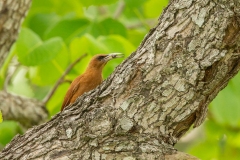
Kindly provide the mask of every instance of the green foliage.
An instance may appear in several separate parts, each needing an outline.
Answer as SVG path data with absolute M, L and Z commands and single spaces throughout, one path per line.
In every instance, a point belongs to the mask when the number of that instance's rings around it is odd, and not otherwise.
M 240 127 L 240 103 L 239 99 L 240 95 L 239 85 L 240 79 L 240 74 L 233 78 L 228 85 L 229 86 L 219 93 L 219 94 L 213 102 L 210 107 L 212 115 L 217 123 L 231 127 L 235 128 Z
M 65 19 L 60 21 L 54 25 L 48 30 L 45 33 L 44 39 L 48 39 L 53 37 L 57 37 L 59 36 L 65 40 L 65 42 L 68 42 L 73 38 L 77 36 L 79 36 L 86 32 L 86 30 L 90 22 L 86 19 L 82 19 L 84 18 L 80 19 Z
M 0 149 L 5 145 L 17 134 L 21 134 L 22 132 L 19 126 L 16 122 L 9 121 L 5 121 L 1 123 L 0 124 Z
M 229 160 L 229 158 L 232 160 L 238 160 L 240 156 L 240 142 L 239 127 L 238 129 L 236 128 L 226 127 L 213 121 L 209 120 L 204 124 L 205 128 L 205 134 L 206 134 L 205 138 L 200 140 L 200 142 L 199 142 L 189 149 L 189 153 L 196 156 L 201 159 L 206 160 L 210 159 L 225 160 Z
M 84 72 L 91 57 L 96 54 L 103 53 L 119 52 L 124 53 L 126 58 L 135 51 L 151 27 L 150 23 L 155 25 L 162 10 L 167 4 L 168 0 L 123 0 L 119 1 L 115 0 L 91 0 L 87 1 L 83 0 L 74 1 L 66 0 L 33 0 L 31 8 L 24 22 L 17 41 L 11 50 L 4 65 L 0 70 L 0 86 L 2 89 L 7 75 L 7 70 L 10 65 L 11 60 L 17 57 L 19 63 L 14 73 L 8 86 L 8 90 L 17 94 L 42 100 L 60 77 L 68 66 L 84 53 L 89 55 L 78 63 L 64 79 L 72 80 L 78 75 Z M 240 151 L 240 99 L 239 101 L 240 93 L 239 88 L 240 74 L 229 83 L 228 87 L 221 92 L 213 102 L 210 107 L 210 113 L 209 120 L 205 123 L 204 128 L 205 137 L 195 144 L 191 144 L 188 152 L 202 159 L 217 159 L 221 160 L 234 159 L 238 159 Z M 63 83 L 58 88 L 56 92 L 47 104 L 47 108 L 51 117 L 59 112 L 63 98 L 70 83 Z M 21 132 L 17 123 L 3 121 L 0 125 L 0 147 L 3 146 L 11 140 L 14 135 Z M 117 59 L 108 63 L 104 70 L 104 79 L 111 74 L 116 66 L 124 60 L 122 59 Z M 121 3 L 126 4 L 119 15 L 115 17 L 116 13 Z
M 96 37 L 100 36 L 107 35 L 115 34 L 123 36 L 123 37 L 127 37 L 127 30 L 123 24 L 118 21 L 111 18 L 108 18 L 103 20 L 98 23 L 96 23 L 96 22 L 92 24 L 92 27 L 90 31 L 91 34 Z
M 19 60 L 20 63 L 27 66 L 35 66 L 43 64 L 52 60 L 56 57 L 58 53 L 60 53 L 63 48 L 65 44 L 64 44 L 62 39 L 58 37 L 52 38 L 44 42 L 43 42 L 35 37 L 35 35 L 30 32 L 26 30 L 22 32 L 21 33 L 18 40 L 16 44 L 16 50 Z M 33 37 L 31 43 L 29 43 L 29 39 L 25 39 L 25 36 L 29 37 Z
M 55 24 L 61 20 L 61 17 L 54 13 L 47 14 L 45 13 L 37 13 L 39 14 L 34 14 L 33 16 L 29 18 L 28 23 L 28 28 L 29 28 L 36 33 L 43 39 L 45 38 L 46 32 L 50 32 L 47 30 L 50 30 Z
M 25 22 L 27 22 L 30 17 L 36 14 L 41 13 L 49 13 L 47 14 L 55 13 L 61 16 L 65 16 L 70 14 L 74 14 L 75 16 L 79 17 L 84 15 L 83 10 L 83 5 L 80 1 L 60 0 L 62 1 L 54 0 L 33 0 L 31 9 Z
M 113 3 L 118 1 L 116 0 L 100 0 L 102 1 L 96 0 L 80 0 L 80 1 L 83 5 L 87 7 L 93 5 L 99 6 L 100 5 L 112 4 Z
M 1 124 L 3 120 L 2 116 L 2 113 L 0 109 L 0 122 Z
M 201 141 L 193 145 L 193 147 L 189 148 L 189 153 L 196 156 L 201 159 L 206 160 L 211 159 L 224 160 L 228 160 L 230 156 L 232 160 L 238 160 L 240 156 L 240 106 L 240 101 L 239 99 L 240 95 L 239 84 L 240 78 L 240 74 L 239 74 L 231 80 L 226 88 L 218 94 L 218 95 L 210 105 L 209 116 L 209 120 L 204 124 L 205 128 L 205 134 L 206 134 L 205 138 L 200 140 Z
M 149 18 L 154 18 L 159 16 L 159 14 L 158 10 L 160 6 L 166 6 L 168 4 L 168 0 L 160 0 L 162 1 L 154 0 L 149 0 L 144 6 L 145 16 Z M 162 7 L 161 9 L 163 9 Z
M 8 86 L 8 90 L 15 93 L 19 95 L 21 95 L 29 97 L 34 97 L 34 93 L 33 90 L 29 84 L 29 80 L 26 75 L 27 75 L 28 71 L 25 67 L 22 66 L 17 69 L 17 73 L 15 74 L 10 86 Z

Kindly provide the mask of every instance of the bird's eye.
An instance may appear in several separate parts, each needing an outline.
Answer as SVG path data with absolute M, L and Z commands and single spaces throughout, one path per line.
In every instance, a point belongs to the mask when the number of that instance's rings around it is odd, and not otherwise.
M 98 56 L 97 59 L 101 61 L 102 60 L 106 57 L 104 56 Z

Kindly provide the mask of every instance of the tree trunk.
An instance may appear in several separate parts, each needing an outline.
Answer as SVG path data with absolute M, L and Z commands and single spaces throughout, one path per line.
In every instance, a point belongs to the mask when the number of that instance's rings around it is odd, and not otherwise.
M 0 68 L 2 68 L 10 49 L 12 45 L 15 41 L 18 35 L 19 29 L 23 20 L 26 15 L 31 3 L 31 0 L 1 0 L 0 5 L 0 63 Z M 47 119 L 48 113 L 43 103 L 39 101 L 32 99 L 21 97 L 8 93 L 4 91 L 0 91 L 0 110 L 2 111 L 4 120 L 15 120 L 21 123 L 21 125 L 28 128 L 34 125 L 40 124 Z
M 82 96 L 72 105 L 46 123 L 31 129 L 21 136 L 17 136 L 5 148 L 0 155 L 0 159 L 83 159 L 123 159 L 127 160 L 134 159 L 170 159 L 171 155 L 176 152 L 173 146 L 191 125 L 199 126 L 206 117 L 208 104 L 212 101 L 219 91 L 225 87 L 230 79 L 237 73 L 240 67 L 239 36 L 240 16 L 240 2 L 236 0 L 210 0 L 172 0 L 161 16 L 158 25 L 149 32 L 138 49 L 120 65 L 116 69 L 110 77 L 94 90 Z

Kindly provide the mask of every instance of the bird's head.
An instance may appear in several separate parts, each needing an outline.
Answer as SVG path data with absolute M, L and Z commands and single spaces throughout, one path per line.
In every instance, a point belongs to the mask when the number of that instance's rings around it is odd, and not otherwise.
M 94 56 L 91 60 L 89 64 L 88 69 L 89 67 L 92 68 L 103 69 L 103 68 L 106 64 L 109 61 L 116 58 L 120 58 L 124 56 L 122 53 L 113 53 L 109 54 L 99 54 Z

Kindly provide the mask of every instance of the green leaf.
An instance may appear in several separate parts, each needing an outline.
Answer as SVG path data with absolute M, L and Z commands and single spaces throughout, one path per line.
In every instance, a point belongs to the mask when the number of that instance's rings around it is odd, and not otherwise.
M 92 26 L 90 33 L 94 36 L 96 37 L 100 36 L 105 35 L 117 34 L 123 36 L 123 37 L 127 37 L 127 30 L 123 24 L 118 21 L 111 18 L 108 18 L 98 23 L 93 23 Z
M 70 83 L 64 83 L 60 85 L 57 89 L 53 96 L 50 100 L 47 105 L 47 108 L 49 112 L 50 116 L 52 116 L 59 112 L 61 108 L 62 102 L 63 104 L 64 97 L 66 93 L 68 88 L 70 85 Z M 76 79 L 76 76 L 75 77 Z
M 226 88 L 218 94 L 218 95 L 211 104 L 210 109 L 211 112 L 214 117 L 218 123 L 234 127 L 240 127 L 240 99 L 239 101 L 240 94 L 240 90 L 238 89 L 240 78 L 240 74 L 239 74 L 231 80 Z
M 240 137 L 238 128 L 230 128 L 220 124 L 211 120 L 206 120 L 208 121 L 204 122 L 205 134 L 201 135 L 204 137 L 198 137 L 197 143 L 191 144 L 187 152 L 201 159 L 215 159 L 228 160 L 230 155 L 231 156 L 231 160 L 238 160 L 240 156 L 240 150 L 239 143 Z M 208 147 L 211 146 L 210 148 Z
M 144 8 L 145 16 L 148 18 L 154 18 L 159 17 L 159 16 L 164 8 L 165 7 L 168 5 L 168 0 L 149 0 L 144 4 Z
M 23 57 L 27 55 L 27 52 L 29 52 L 35 48 L 43 43 L 38 35 L 36 34 L 31 30 L 26 28 L 22 28 L 17 41 L 16 44 L 15 53 L 17 50 L 18 54 L 18 58 Z
M 60 17 L 54 13 L 47 14 L 39 13 L 41 14 L 36 14 L 29 18 L 28 24 L 29 28 L 33 30 L 36 34 L 37 33 L 43 40 L 45 32 L 52 28 L 52 26 L 56 24 L 60 19 Z
M 6 58 L 4 62 L 2 67 L 0 69 L 0 90 L 3 89 L 4 85 L 4 82 L 7 77 L 8 76 L 6 76 L 9 69 L 9 66 L 12 61 L 12 60 L 15 56 L 15 55 L 14 51 L 16 46 L 15 43 L 11 46 L 9 53 Z
M 42 64 L 47 62 L 51 60 L 56 57 L 56 56 L 61 50 L 63 46 L 63 42 L 61 38 L 53 38 L 47 41 L 42 44 L 32 48 L 33 49 L 32 52 L 30 47 L 28 54 L 22 57 L 19 57 L 19 61 L 23 64 L 29 66 L 33 66 Z
M 218 142 L 213 140 L 207 140 L 209 141 L 204 141 L 199 143 L 198 145 L 191 147 L 190 151 L 187 152 L 197 157 L 204 160 L 215 159 L 217 159 L 219 151 L 218 148 Z M 209 146 L 211 146 L 211 149 L 209 149 Z
M 22 31 L 16 44 L 16 47 L 15 52 L 17 53 L 19 61 L 20 62 L 24 65 L 29 66 L 34 66 L 42 64 L 50 61 L 56 57 L 61 51 L 63 49 L 64 43 L 61 38 L 56 37 L 56 38 L 49 39 L 48 41 L 42 42 L 41 40 L 35 33 L 28 29 L 22 29 Z
M 101 5 L 105 5 L 114 3 L 118 1 L 119 0 L 100 0 L 102 1 L 98 0 L 80 0 L 80 1 L 83 5 L 87 7 L 93 5 L 97 6 Z
M 98 41 L 105 45 L 106 46 L 107 46 L 109 52 L 120 52 L 125 54 L 126 55 L 130 55 L 130 53 L 131 53 L 136 49 L 134 45 L 126 39 L 124 37 L 117 35 L 111 35 L 109 36 L 103 36 L 98 38 Z
M 52 63 L 54 62 L 49 62 L 42 65 L 40 65 L 36 67 L 31 67 L 29 74 L 30 76 L 31 82 L 36 85 L 42 86 L 51 85 L 55 84 L 58 79 L 59 79 L 62 74 L 62 71 L 59 71 L 57 67 Z
M 124 1 L 126 5 L 126 7 L 133 8 L 137 8 L 142 6 L 146 1 L 147 0 L 124 0 Z
M 74 13 L 77 17 L 83 16 L 83 5 L 79 2 L 81 1 L 60 0 L 62 1 L 54 0 L 34 0 L 30 9 L 28 16 L 35 15 L 33 14 L 40 13 L 56 13 L 59 15 L 65 15 L 70 13 Z
M 90 35 L 86 34 L 88 35 L 81 36 L 83 37 L 73 39 L 70 45 L 70 50 L 72 54 L 72 58 L 74 59 L 78 58 L 81 54 L 87 53 L 91 55 L 93 55 L 101 53 L 106 53 L 108 52 L 108 48 L 103 44 L 96 39 Z
M 86 35 L 80 38 L 76 38 L 71 42 L 70 47 L 71 54 L 73 59 L 76 59 L 80 55 L 86 53 L 87 53 L 91 56 L 87 56 L 89 57 L 83 59 L 80 63 L 76 65 L 77 71 L 78 73 L 82 73 L 84 72 L 87 65 L 92 56 L 93 55 L 97 54 L 102 53 L 106 54 L 114 52 L 119 52 L 124 53 L 126 57 L 135 50 L 135 48 L 128 40 L 121 36 L 117 35 L 106 36 L 102 36 L 97 39 L 96 39 L 89 35 Z M 113 70 L 122 60 L 123 59 L 115 59 L 117 60 L 110 61 L 104 70 L 104 77 L 107 77 Z
M 128 38 L 129 36 L 128 40 L 137 47 L 138 46 L 139 46 L 147 32 L 145 31 L 147 30 L 140 30 L 134 29 L 136 30 L 128 30 Z
M 64 15 L 72 13 L 74 13 L 74 16 L 78 17 L 82 17 L 84 14 L 84 10 L 83 6 L 81 2 L 77 0 L 72 1 L 70 0 L 60 0 L 62 1 L 56 0 L 52 0 L 54 4 L 54 6 L 53 11 L 57 12 L 60 15 Z
M 49 30 L 45 33 L 45 39 L 48 39 L 54 37 L 59 36 L 64 39 L 65 42 L 69 42 L 70 40 L 76 36 L 83 35 L 81 34 L 85 33 L 89 23 L 90 22 L 86 19 L 66 19 L 68 20 L 63 20 L 57 23 Z
M 73 39 L 71 43 L 70 44 L 70 49 L 72 61 L 73 61 L 79 57 L 81 55 L 86 53 L 89 55 L 84 59 L 79 63 L 73 68 L 77 68 L 77 72 L 75 73 L 83 73 L 83 72 L 87 66 L 89 61 L 93 55 L 101 53 L 109 53 L 108 47 L 103 44 L 93 37 L 92 36 L 87 34 L 88 35 L 81 36 L 83 37 Z
M 136 48 L 126 39 L 125 38 L 118 35 L 111 35 L 109 36 L 103 36 L 98 38 L 98 41 L 102 43 L 103 44 L 108 47 L 108 53 L 117 52 L 123 53 L 126 56 L 124 57 L 128 57 Z M 113 71 L 116 66 L 120 64 L 123 60 L 123 58 L 118 58 L 120 59 L 115 59 L 109 62 L 108 63 L 104 68 L 103 77 L 105 78 L 109 76 Z
M 0 109 L 0 122 L 1 124 L 3 120 L 2 116 L 2 113 Z
M 57 54 L 57 56 L 50 61 L 47 62 L 43 64 L 41 64 L 37 66 L 30 67 L 29 76 L 30 79 L 32 83 L 41 86 L 52 85 L 56 83 L 56 82 L 60 77 L 66 69 L 69 63 L 69 54 L 66 46 L 64 44 L 63 47 L 61 51 Z
M 124 20 L 129 22 L 127 23 L 133 23 L 131 22 L 138 23 L 143 20 L 142 19 L 144 14 L 144 7 L 143 9 L 144 3 L 145 3 L 150 0 L 124 0 L 125 4 L 125 7 L 123 11 L 123 15 L 127 18 Z
M 33 97 L 34 95 L 34 94 L 31 87 L 29 83 L 29 81 L 27 77 L 28 68 L 21 66 L 20 66 L 17 71 L 13 77 L 11 81 L 11 83 L 8 87 L 7 89 L 12 92 L 14 92 L 14 93 L 19 95 L 23 95 L 27 97 Z
M 52 0 L 44 1 L 46 0 L 34 0 L 32 3 L 29 13 L 30 17 L 33 14 L 41 12 L 41 13 L 45 12 L 43 13 L 48 13 L 52 12 L 55 8 L 54 1 Z
M 18 133 L 22 133 L 19 126 L 17 122 L 7 121 L 3 121 L 5 122 L 0 123 L 0 144 L 5 145 L 10 142 L 11 139 Z

